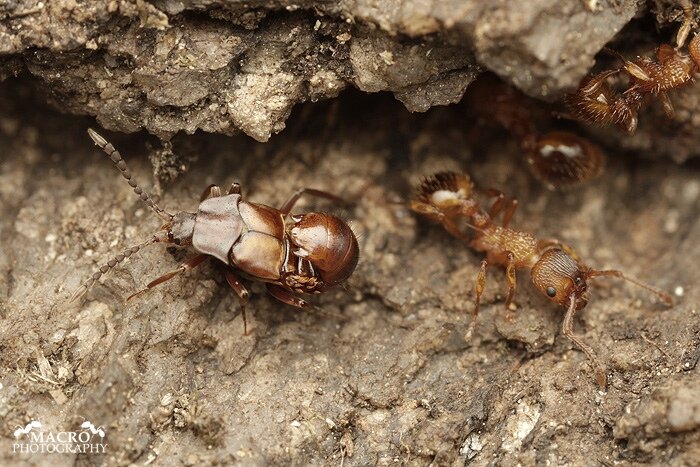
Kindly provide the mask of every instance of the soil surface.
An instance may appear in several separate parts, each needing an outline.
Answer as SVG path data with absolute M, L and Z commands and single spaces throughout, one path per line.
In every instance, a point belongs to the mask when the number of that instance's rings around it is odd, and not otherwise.
M 670 120 L 656 104 L 644 110 L 637 135 L 625 138 L 614 130 L 579 129 L 604 147 L 608 161 L 604 173 L 583 187 L 565 192 L 550 192 L 531 176 L 515 141 L 504 131 L 481 123 L 465 103 L 434 107 L 455 102 L 483 68 L 533 96 L 555 101 L 593 66 L 595 54 L 608 42 L 626 53 L 645 52 L 674 35 L 679 11 L 673 2 L 535 1 L 515 15 L 504 0 L 483 11 L 456 1 L 412 2 L 140 1 L 50 2 L 50 9 L 22 0 L 0 6 L 0 323 L 0 463 L 35 465 L 696 465 L 700 455 L 700 187 L 698 84 L 673 94 L 677 114 Z M 92 287 L 80 301 L 68 303 L 72 292 L 109 258 L 149 237 L 161 225 L 87 136 L 88 127 L 96 128 L 120 150 L 135 176 L 169 210 L 195 210 L 201 191 L 209 184 L 241 183 L 245 199 L 278 207 L 298 187 L 324 188 L 355 202 L 345 209 L 305 197 L 295 210 L 326 209 L 348 217 L 360 237 L 361 261 L 346 287 L 316 297 L 314 310 L 301 312 L 275 301 L 253 282 L 245 336 L 238 301 L 214 259 L 128 302 L 127 298 L 151 280 L 175 268 L 192 252 L 156 245 L 143 249 Z M 407 205 L 420 178 L 440 170 L 466 170 L 481 187 L 495 187 L 520 200 L 514 226 L 540 236 L 558 238 L 573 246 L 589 266 L 618 269 L 671 293 L 677 302 L 667 308 L 646 291 L 617 280 L 598 279 L 574 328 L 608 367 L 609 387 L 600 392 L 585 356 L 560 334 L 562 311 L 533 290 L 526 273 L 518 275 L 515 319 L 506 320 L 506 282 L 502 268 L 490 269 L 477 329 L 469 341 L 465 337 L 481 255 L 409 211 Z M 38 419 L 46 431 L 76 431 L 86 419 L 104 429 L 106 454 L 13 454 L 14 430 Z M 569 53 L 548 50 L 543 39 L 554 30 L 571 40 L 555 42 Z M 554 55 L 534 60 L 543 47 Z

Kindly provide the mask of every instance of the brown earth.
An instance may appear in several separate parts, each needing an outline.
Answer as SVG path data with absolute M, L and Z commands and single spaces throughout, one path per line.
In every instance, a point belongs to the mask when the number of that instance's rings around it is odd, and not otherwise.
M 675 94 L 677 117 L 668 121 L 655 105 L 643 112 L 640 132 L 630 139 L 610 130 L 589 133 L 608 151 L 608 165 L 603 175 L 582 188 L 560 194 L 546 190 L 530 176 L 513 140 L 500 130 L 477 125 L 463 104 L 429 108 L 458 100 L 480 68 L 491 69 L 530 94 L 551 100 L 577 83 L 601 48 L 636 14 L 612 45 L 629 53 L 674 35 L 666 25 L 677 17 L 675 5 L 600 1 L 592 13 L 579 1 L 535 1 L 516 13 L 500 0 L 484 11 L 460 10 L 461 2 L 296 2 L 181 1 L 101 1 L 81 3 L 60 0 L 30 14 L 36 3 L 16 0 L 0 6 L 0 224 L 0 460 L 1 464 L 306 465 L 694 465 L 700 457 L 700 267 L 700 166 L 698 160 L 697 84 Z M 248 317 L 252 332 L 245 337 L 236 298 L 213 261 L 126 304 L 126 297 L 188 256 L 184 251 L 153 245 L 104 278 L 79 303 L 68 304 L 70 293 L 112 254 L 147 237 L 160 225 L 84 133 L 95 119 L 58 112 L 95 116 L 109 130 L 132 132 L 142 128 L 171 141 L 163 144 L 142 132 L 127 136 L 105 130 L 143 185 L 153 188 L 167 208 L 193 209 L 203 187 L 240 181 L 247 199 L 278 206 L 297 186 L 316 186 L 358 201 L 347 213 L 361 234 L 362 260 L 348 287 L 317 297 L 318 310 L 303 313 L 277 303 L 255 283 Z M 562 312 L 532 290 L 526 273 L 518 277 L 516 319 L 508 323 L 503 305 L 505 282 L 502 269 L 490 269 L 482 314 L 473 340 L 463 340 L 480 257 L 437 227 L 416 218 L 405 206 L 419 177 L 443 169 L 466 170 L 483 186 L 497 187 L 521 200 L 514 225 L 542 236 L 555 236 L 574 246 L 590 266 L 618 268 L 673 293 L 678 303 L 667 309 L 644 292 L 616 281 L 598 281 L 575 329 L 608 365 L 610 386 L 600 393 L 584 356 L 559 333 Z M 13 455 L 14 429 L 36 419 L 51 431 L 76 430 L 85 419 L 105 428 L 108 447 L 106 455 Z M 548 34 L 574 30 L 564 42 L 566 60 L 533 60 Z M 395 96 L 346 90 L 335 100 L 293 106 L 300 102 L 334 97 L 350 86 L 366 92 L 391 91 Z M 316 206 L 308 199 L 299 210 Z

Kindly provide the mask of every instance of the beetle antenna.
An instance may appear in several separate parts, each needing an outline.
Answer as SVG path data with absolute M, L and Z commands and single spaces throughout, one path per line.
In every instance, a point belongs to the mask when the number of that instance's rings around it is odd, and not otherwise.
M 92 275 L 89 279 L 74 292 L 70 298 L 69 303 L 73 302 L 82 296 L 97 281 L 105 274 L 129 257 L 143 248 L 154 243 L 165 240 L 162 238 L 154 234 L 151 238 L 139 244 L 126 249 L 108 261 L 96 271 Z
M 149 194 L 143 190 L 133 178 L 126 164 L 118 150 L 110 143 L 93 129 L 88 129 L 88 134 L 97 146 L 101 148 L 110 158 L 119 170 L 122 176 L 126 179 L 133 190 L 145 204 L 151 208 L 160 218 L 166 221 L 172 220 L 173 215 L 162 209 L 154 202 Z
M 586 274 L 588 278 L 593 278 L 601 276 L 611 276 L 621 278 L 658 296 L 666 305 L 671 306 L 674 304 L 673 298 L 668 294 L 659 289 L 636 279 L 625 275 L 622 271 L 616 270 L 592 270 Z

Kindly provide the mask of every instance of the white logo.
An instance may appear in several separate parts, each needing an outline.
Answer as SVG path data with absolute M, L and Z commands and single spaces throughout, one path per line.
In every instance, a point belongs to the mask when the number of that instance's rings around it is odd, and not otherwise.
M 92 422 L 85 420 L 78 431 L 62 431 L 58 432 L 44 431 L 42 423 L 37 420 L 33 420 L 24 427 L 18 426 L 14 432 L 15 442 L 13 446 L 13 452 L 18 453 L 105 453 L 107 444 L 102 442 L 106 436 L 104 427 L 100 426 L 96 427 Z
M 26 434 L 36 428 L 36 429 L 40 429 L 42 426 L 40 422 L 39 421 L 35 421 L 33 420 L 23 428 L 18 426 L 16 430 L 14 432 L 14 436 L 15 438 L 19 438 L 22 434 Z
M 105 434 L 104 430 L 102 426 L 98 427 L 95 427 L 91 422 L 87 421 L 86 421 L 82 423 L 81 428 L 88 428 L 92 434 L 92 435 L 99 434 L 100 438 L 104 438 Z

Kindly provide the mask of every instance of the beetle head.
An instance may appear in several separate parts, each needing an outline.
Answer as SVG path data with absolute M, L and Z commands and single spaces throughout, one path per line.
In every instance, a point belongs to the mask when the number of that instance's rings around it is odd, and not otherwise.
M 335 216 L 325 213 L 308 213 L 303 215 L 291 216 L 294 223 L 290 231 L 291 241 L 295 247 L 294 254 L 310 261 L 313 266 L 320 271 L 320 275 L 324 282 L 330 286 L 345 281 L 353 272 L 358 262 L 359 256 L 359 248 L 356 236 L 346 222 Z

